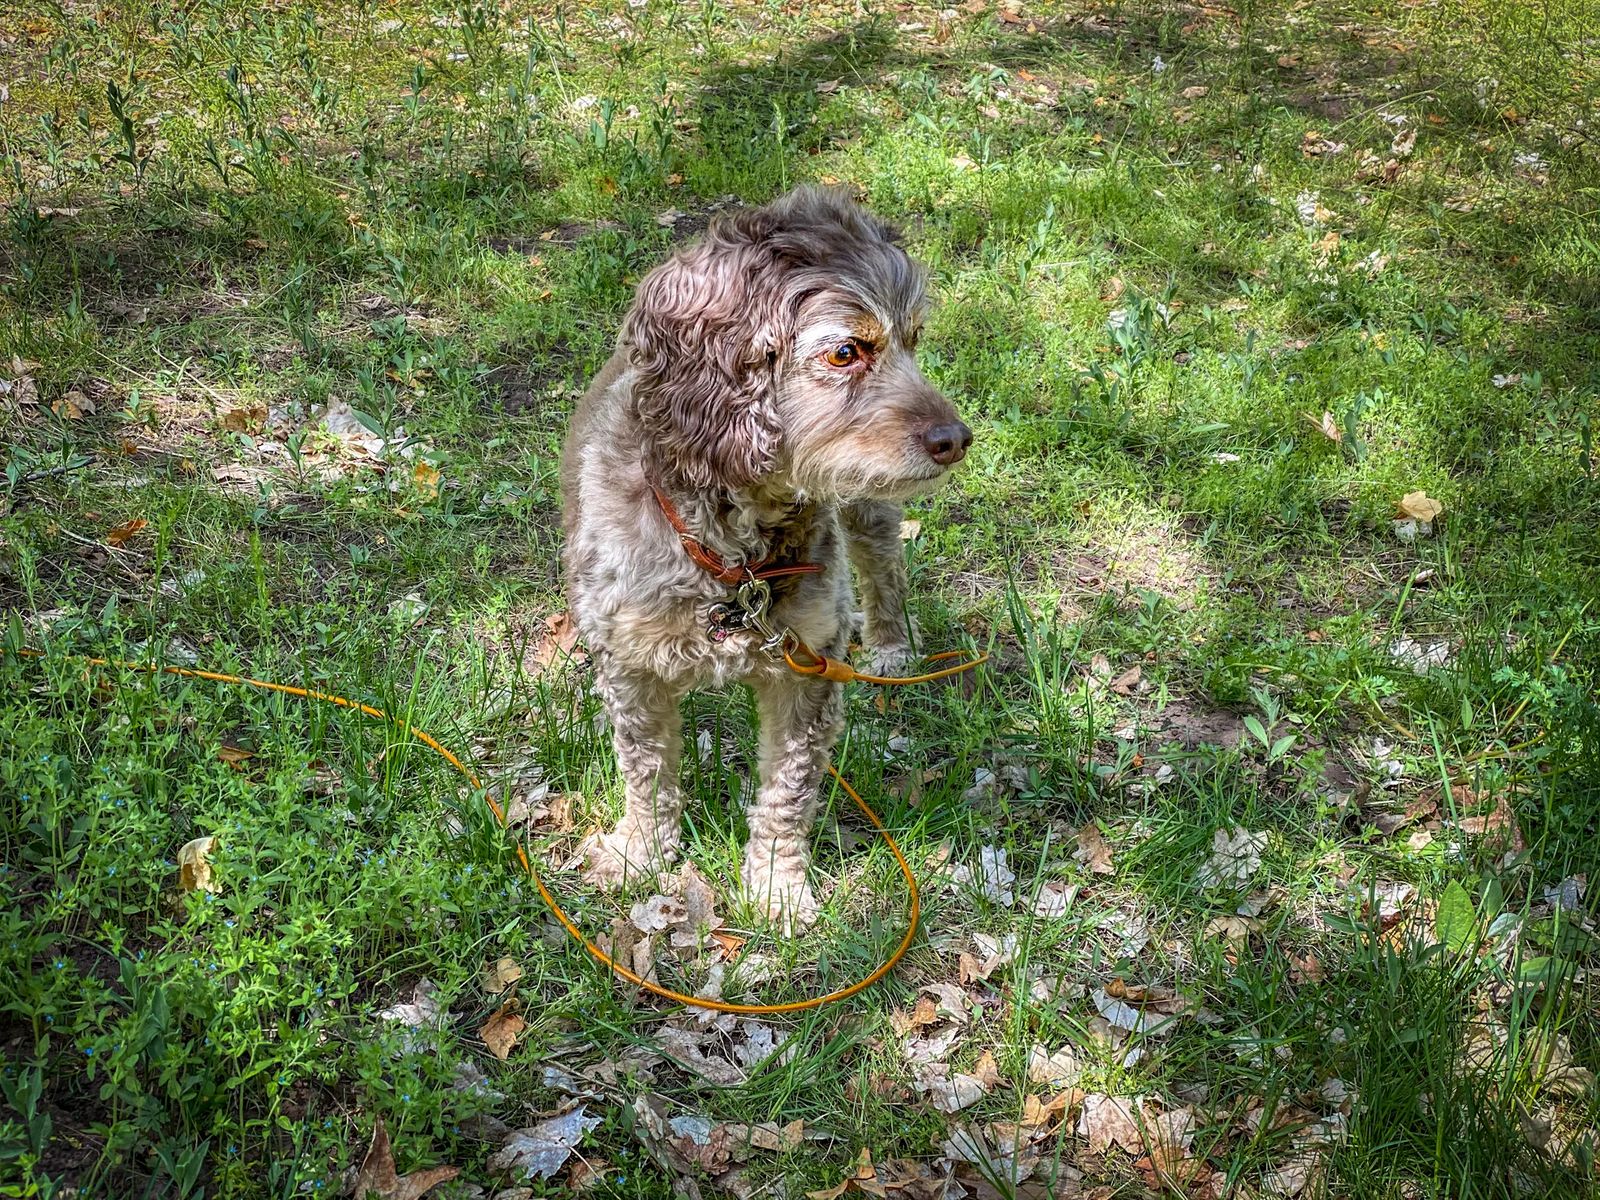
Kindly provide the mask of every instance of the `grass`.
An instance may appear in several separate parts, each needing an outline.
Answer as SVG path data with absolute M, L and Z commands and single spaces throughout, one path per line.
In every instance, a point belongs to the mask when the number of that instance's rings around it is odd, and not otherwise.
M 1593 1189 L 1599 1050 L 1591 899 L 1600 772 L 1600 461 L 1594 0 L 1532 4 L 957 7 L 704 3 L 532 11 L 473 5 L 54 7 L 1 17 L 6 230 L 0 237 L 0 594 L 9 628 L 0 662 L 0 1196 L 242 1197 L 334 1194 L 382 1117 L 400 1170 L 461 1166 L 433 1195 L 569 1194 L 589 1170 L 603 1196 L 796 1195 L 840 1182 L 862 1149 L 939 1176 L 962 1129 L 994 1150 L 1019 1120 L 1037 1165 L 1023 1185 L 958 1168 L 977 1195 L 1587 1196 Z M 355 715 L 218 685 L 82 667 L 73 653 L 186 662 L 334 691 L 383 706 L 465 751 L 500 799 L 525 802 L 535 857 L 556 867 L 617 808 L 618 787 L 582 665 L 550 665 L 548 617 L 559 611 L 557 454 L 570 401 L 606 356 L 635 279 L 732 196 L 754 203 L 802 180 L 840 180 L 903 226 L 942 296 L 922 357 L 979 435 L 953 485 L 920 507 L 909 553 L 927 642 L 992 648 L 993 667 L 962 686 L 854 696 L 840 766 L 885 816 L 925 883 L 924 933 L 890 981 L 837 1007 L 765 1023 L 785 1052 L 760 1059 L 751 1026 L 703 1035 L 738 1082 L 717 1085 L 660 1057 L 662 1042 L 698 1025 L 613 983 L 559 933 L 479 799 L 424 750 Z M 834 889 L 820 928 L 785 946 L 731 900 L 754 738 L 744 696 L 691 698 L 692 855 L 741 938 L 727 992 L 793 999 L 858 978 L 897 940 L 904 907 L 892 861 L 835 795 L 818 834 L 819 873 Z M 595 1126 L 551 1180 L 509 1181 L 488 1164 L 505 1137 L 570 1103 L 549 1066 L 583 1077 Z M 1187 1158 L 1098 1141 L 1068 1084 L 1091 1097 L 1145 1097 L 1138 1119 L 1192 1112 Z M 806 1141 L 732 1162 L 651 1124 L 648 1096 L 671 1118 L 805 1124 Z M 960 1114 L 937 1111 L 904 1053 L 910 1032 L 956 1032 L 951 1069 L 995 1076 Z M 477 1033 L 504 1001 L 480 976 L 502 956 L 517 962 L 522 1039 L 501 1062 Z M 1166 1033 L 1127 1034 L 1102 1014 L 1106 991 L 1182 1012 Z M 629 908 L 554 874 L 587 930 L 605 933 Z M 178 848 L 206 835 L 216 891 L 179 888 Z M 1445 505 L 1429 535 L 1402 538 L 1396 504 L 1418 490 Z M 384 1019 L 424 978 L 436 986 L 437 1021 Z M 1030 1082 L 1030 1050 L 1068 1046 L 1073 1077 Z M 967 1010 L 915 1018 L 923 985 L 954 986 Z M 1246 860 L 1228 880 L 1201 883 L 1219 832 Z M 662 978 L 704 983 L 705 962 L 658 948 Z M 982 848 L 1006 852 L 1013 903 L 985 884 Z M 1064 1095 L 1065 1114 L 1029 1124 L 1027 1101 Z M 332 400 L 355 412 L 342 435 L 313 416 Z

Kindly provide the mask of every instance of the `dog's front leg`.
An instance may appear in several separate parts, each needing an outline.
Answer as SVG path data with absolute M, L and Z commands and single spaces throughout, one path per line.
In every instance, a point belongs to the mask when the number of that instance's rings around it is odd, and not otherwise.
M 789 933 L 815 922 L 819 908 L 806 876 L 811 862 L 809 836 L 818 805 L 818 791 L 833 745 L 842 729 L 842 686 L 828 681 L 794 675 L 767 675 L 752 681 L 758 698 L 760 729 L 760 782 L 755 801 L 747 812 L 749 838 L 744 861 L 744 894 Z
M 686 688 L 655 676 L 622 667 L 602 656 L 597 663 L 596 687 L 602 697 L 612 726 L 615 751 L 625 790 L 625 811 L 615 830 L 598 838 L 590 848 L 585 878 L 602 888 L 614 888 L 652 873 L 675 860 L 680 845 L 683 797 L 678 778 L 682 724 L 680 704 Z
M 904 548 L 900 533 L 903 511 L 900 505 L 886 501 L 866 500 L 844 504 L 839 513 L 846 531 L 849 556 L 860 580 L 864 617 L 863 640 L 869 652 L 869 669 L 873 674 L 894 675 L 903 672 L 914 657 L 911 641 L 912 628 L 906 610 L 908 579 Z

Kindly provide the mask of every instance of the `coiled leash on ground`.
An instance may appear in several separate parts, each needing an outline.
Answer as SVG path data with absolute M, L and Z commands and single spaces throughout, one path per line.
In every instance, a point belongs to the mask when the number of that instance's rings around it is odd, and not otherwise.
M 814 1009 L 856 994 L 878 982 L 904 957 L 914 938 L 920 915 L 920 894 L 912 869 L 884 823 L 860 795 L 830 763 L 829 772 L 864 815 L 893 854 L 907 884 L 909 911 L 906 932 L 892 954 L 877 968 L 856 983 L 822 996 L 781 1004 L 743 1004 L 691 996 L 650 981 L 613 959 L 578 928 L 540 876 L 520 839 L 515 845 L 518 862 L 562 927 L 595 960 L 621 978 L 654 995 L 689 1006 L 744 1015 L 776 1014 Z M 312 689 L 225 673 L 156 663 L 142 663 L 73 654 L 66 660 L 93 666 L 197 679 L 247 687 L 350 709 L 384 722 L 443 757 L 484 798 L 503 831 L 510 832 L 505 811 L 470 768 L 428 732 L 381 709 L 342 696 Z M 947 677 L 982 664 L 987 654 L 929 674 L 904 678 L 887 678 L 857 674 L 846 665 L 816 654 L 791 634 L 782 656 L 797 673 L 821 676 L 843 682 L 850 678 L 881 684 L 909 684 Z M 44 658 L 44 652 L 27 646 L 19 652 L 25 657 Z M 948 660 L 960 651 L 933 656 L 932 661 Z M 803 656 L 798 662 L 792 655 L 796 651 Z

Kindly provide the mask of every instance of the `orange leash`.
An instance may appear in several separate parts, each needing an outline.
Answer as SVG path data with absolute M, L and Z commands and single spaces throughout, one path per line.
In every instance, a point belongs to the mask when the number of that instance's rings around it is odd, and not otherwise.
M 830 763 L 828 771 L 858 807 L 893 854 L 908 886 L 909 906 L 907 929 L 893 953 L 868 975 L 847 987 L 810 999 L 770 1005 L 741 1004 L 686 995 L 645 979 L 607 954 L 577 927 L 541 878 L 520 840 L 515 844 L 519 864 L 557 920 L 590 956 L 620 977 L 654 995 L 688 1006 L 744 1015 L 776 1014 L 809 1010 L 856 995 L 881 979 L 906 955 L 917 931 L 921 907 L 920 892 L 909 862 L 878 815 Z M 239 685 L 350 709 L 383 721 L 437 753 L 482 795 L 503 831 L 509 832 L 506 814 L 472 770 L 428 732 L 378 708 L 334 694 L 291 685 L 199 669 L 73 655 L 69 659 L 90 665 Z M 988 656 L 984 655 L 928 675 L 892 679 L 852 673 L 849 678 L 884 684 L 907 684 L 946 677 L 979 666 Z M 784 658 L 796 672 L 834 678 L 809 664 L 796 662 L 786 649 Z M 795 645 L 824 667 L 844 665 L 817 654 L 800 642 Z M 43 651 L 23 647 L 22 656 L 44 658 Z M 933 661 L 948 659 L 959 651 L 932 656 Z

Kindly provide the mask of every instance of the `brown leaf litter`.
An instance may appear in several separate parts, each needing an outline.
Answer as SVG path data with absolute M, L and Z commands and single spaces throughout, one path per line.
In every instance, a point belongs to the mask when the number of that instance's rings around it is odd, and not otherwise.
M 460 1173 L 460 1168 L 451 1166 L 429 1168 L 401 1176 L 397 1174 L 391 1142 L 382 1116 L 376 1119 L 368 1149 L 360 1165 L 347 1174 L 345 1181 L 345 1193 L 359 1200 L 369 1200 L 374 1194 L 382 1200 L 417 1200 L 437 1185 L 456 1178 Z

